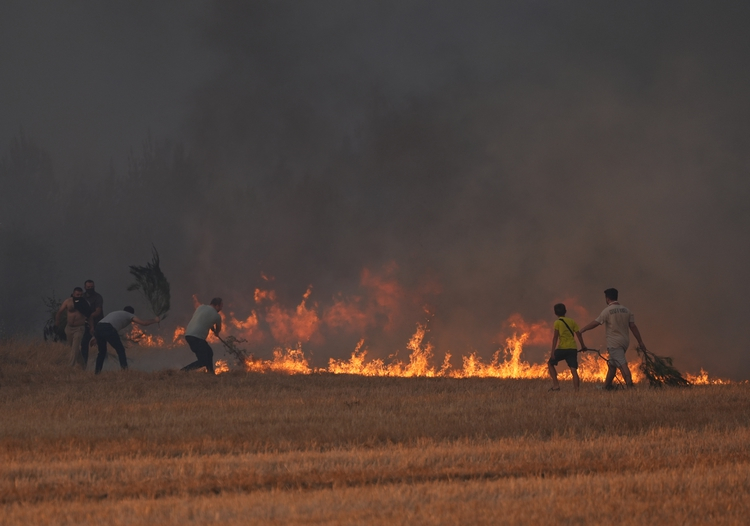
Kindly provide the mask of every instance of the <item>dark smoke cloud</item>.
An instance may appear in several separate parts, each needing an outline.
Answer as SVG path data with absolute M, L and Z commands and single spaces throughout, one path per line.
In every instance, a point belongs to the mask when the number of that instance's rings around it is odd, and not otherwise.
M 504 320 L 515 311 L 532 320 L 550 318 L 552 303 L 574 297 L 594 317 L 603 305 L 602 289 L 616 285 L 653 351 L 674 356 L 679 366 L 747 379 L 750 369 L 743 359 L 748 228 L 749 51 L 744 32 L 749 8 L 719 3 L 637 2 L 618 7 L 594 3 L 516 2 L 488 5 L 483 2 L 217 2 L 80 5 L 76 13 L 51 4 L 44 10 L 12 3 L 3 19 L 1 61 L 11 80 L 0 92 L 2 134 L 10 139 L 21 127 L 51 159 L 33 177 L 59 186 L 19 242 L 20 225 L 3 215 L 4 275 L 20 274 L 30 286 L 12 290 L 13 297 L 30 297 L 98 275 L 113 301 L 125 301 L 126 265 L 147 258 L 151 241 L 160 249 L 175 290 L 175 319 L 190 315 L 190 295 L 224 295 L 238 313 L 249 314 L 262 271 L 271 274 L 280 302 L 293 308 L 312 283 L 311 301 L 323 312 L 336 298 L 370 294 L 361 284 L 363 269 L 398 280 L 405 292 L 398 330 L 367 329 L 372 351 L 385 355 L 401 347 L 428 303 L 432 316 L 430 337 L 439 351 L 492 353 Z M 361 335 L 324 329 L 324 339 L 312 344 L 317 357 L 344 356 Z M 45 238 L 56 206 L 64 219 L 53 239 Z M 77 217 L 68 204 L 86 196 L 88 211 Z M 3 319 L 19 318 L 8 306 Z M 141 148 L 149 127 L 154 137 Z M 34 317 L 27 301 L 23 317 Z

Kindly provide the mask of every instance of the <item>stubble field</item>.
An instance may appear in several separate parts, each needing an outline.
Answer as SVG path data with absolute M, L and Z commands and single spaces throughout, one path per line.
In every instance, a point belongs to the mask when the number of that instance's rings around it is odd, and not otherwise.
M 423 378 L 377 378 L 329 375 L 294 376 L 232 372 L 215 377 L 203 373 L 157 372 L 106 372 L 99 376 L 66 368 L 63 348 L 29 341 L 0 343 L 0 524 L 322 524 L 614 523 L 747 524 L 750 505 L 750 384 L 655 390 L 642 385 L 631 391 L 604 392 L 587 383 L 578 394 L 564 381 L 562 392 L 548 393 L 549 382 L 534 380 Z

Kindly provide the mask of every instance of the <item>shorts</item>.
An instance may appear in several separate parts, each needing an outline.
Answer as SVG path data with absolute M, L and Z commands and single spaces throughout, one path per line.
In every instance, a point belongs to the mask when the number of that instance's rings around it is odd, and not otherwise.
M 560 361 L 564 360 L 571 369 L 578 369 L 578 362 L 577 358 L 578 354 L 578 349 L 556 349 L 554 352 L 554 356 L 549 359 L 548 364 L 554 366 L 556 366 Z
M 628 367 L 627 361 L 625 357 L 625 349 L 620 347 L 616 348 L 608 348 L 608 363 L 616 367 Z

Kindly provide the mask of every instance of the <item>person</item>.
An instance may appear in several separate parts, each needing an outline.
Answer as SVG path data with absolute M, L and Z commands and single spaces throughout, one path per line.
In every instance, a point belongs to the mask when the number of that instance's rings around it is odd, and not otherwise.
M 83 290 L 79 287 L 75 287 L 71 296 L 64 301 L 57 312 L 55 318 L 55 324 L 60 327 L 63 313 L 67 315 L 65 328 L 66 342 L 70 347 L 70 357 L 69 364 L 72 368 L 79 364 L 85 371 L 86 363 L 81 352 L 81 344 L 85 328 L 91 324 L 90 311 L 88 304 L 83 297 Z
M 107 344 L 109 343 L 115 350 L 118 356 L 120 365 L 123 370 L 128 368 L 127 360 L 124 347 L 118 333 L 132 323 L 147 326 L 161 321 L 159 317 L 149 320 L 143 320 L 135 316 L 133 307 L 127 306 L 120 311 L 114 311 L 103 317 L 93 330 L 98 348 L 95 373 L 100 374 L 107 354 Z
M 560 388 L 557 377 L 556 365 L 562 360 L 566 362 L 571 371 L 573 380 L 574 390 L 578 392 L 580 385 L 580 380 L 578 374 L 578 350 L 573 336 L 577 337 L 584 351 L 586 348 L 578 326 L 574 320 L 565 316 L 566 312 L 566 305 L 559 303 L 553 306 L 554 314 L 559 317 L 555 322 L 553 328 L 552 349 L 550 358 L 548 362 L 548 370 L 553 383 L 552 391 L 559 391 Z
M 598 317 L 580 330 L 581 334 L 604 324 L 608 355 L 608 368 L 604 386 L 607 390 L 612 389 L 612 383 L 619 368 L 628 388 L 633 386 L 632 376 L 625 355 L 630 343 L 629 332 L 631 331 L 636 338 L 640 347 L 645 350 L 646 348 L 638 328 L 634 321 L 634 316 L 631 311 L 618 302 L 618 289 L 610 288 L 604 291 L 607 306 Z
M 191 350 L 196 355 L 197 360 L 182 368 L 182 371 L 188 371 L 205 367 L 209 373 L 214 374 L 213 351 L 211 347 L 206 340 L 209 330 L 212 330 L 217 336 L 221 330 L 221 318 L 220 313 L 223 307 L 223 302 L 221 298 L 217 297 L 212 299 L 209 305 L 199 305 L 196 309 L 193 316 L 185 330 L 185 338 Z
M 83 358 L 85 368 L 88 360 L 90 344 L 91 345 L 95 327 L 103 316 L 103 298 L 95 289 L 95 284 L 93 280 L 86 280 L 84 284 L 84 297 L 92 311 L 91 317 L 92 321 L 91 327 L 87 323 L 81 343 L 81 351 Z

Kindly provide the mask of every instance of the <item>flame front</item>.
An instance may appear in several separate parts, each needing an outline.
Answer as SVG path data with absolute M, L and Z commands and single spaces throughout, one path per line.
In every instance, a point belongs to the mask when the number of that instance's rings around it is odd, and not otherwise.
M 259 345 L 271 339 L 281 345 L 273 349 L 271 359 L 250 358 L 244 361 L 244 370 L 260 373 L 310 374 L 315 373 L 346 374 L 367 376 L 526 379 L 543 379 L 549 377 L 547 363 L 529 363 L 523 356 L 524 345 L 547 346 L 551 340 L 551 323 L 544 321 L 528 323 L 520 314 L 513 314 L 503 324 L 498 340 L 504 342 L 485 363 L 475 350 L 460 357 L 460 367 L 453 366 L 451 353 L 446 352 L 438 368 L 433 346 L 427 339 L 427 324 L 418 323 L 415 331 L 407 343 L 408 359 L 399 360 L 396 352 L 385 359 L 377 358 L 368 359 L 368 350 L 362 337 L 348 359 L 330 358 L 326 367 L 312 367 L 303 350 L 303 344 L 321 341 L 319 329 L 323 327 L 351 332 L 373 328 L 376 319 L 386 320 L 380 329 L 387 332 L 392 329 L 396 318 L 401 316 L 400 304 L 409 293 L 392 277 L 393 267 L 389 267 L 381 277 L 366 270 L 361 275 L 361 285 L 368 294 L 364 296 L 336 296 L 331 307 L 319 309 L 317 303 L 311 300 L 312 287 L 308 287 L 301 300 L 294 308 L 288 309 L 279 304 L 274 290 L 256 289 L 254 295 L 256 307 L 247 317 L 238 317 L 232 312 L 221 311 L 222 323 L 227 331 L 238 336 L 236 341 Z M 607 364 L 596 352 L 579 353 L 579 376 L 583 382 L 601 382 L 606 378 Z M 134 325 L 127 337 L 131 342 L 148 347 L 175 347 L 184 344 L 185 327 L 177 327 L 169 342 L 159 336 L 149 335 Z M 684 375 L 689 382 L 696 385 L 723 384 L 730 381 L 710 377 L 702 368 L 698 375 Z M 643 380 L 639 359 L 629 363 L 634 382 Z M 557 376 L 562 380 L 572 379 L 569 369 L 561 362 Z M 229 370 L 229 365 L 222 359 L 216 363 L 217 374 Z M 573 298 L 568 302 L 584 316 L 588 316 Z M 209 333 L 208 341 L 213 344 L 220 343 L 213 333 Z M 271 283 L 274 278 L 264 276 L 266 282 Z M 194 296 L 194 302 L 199 305 L 198 298 Z
M 494 353 L 491 360 L 485 364 L 475 351 L 461 357 L 462 368 L 454 368 L 451 363 L 451 353 L 446 353 L 439 369 L 434 366 L 434 350 L 432 344 L 425 341 L 427 330 L 426 324 L 418 324 L 406 347 L 410 352 L 407 361 L 398 360 L 393 354 L 386 360 L 378 358 L 369 359 L 364 339 L 358 342 L 349 359 L 345 360 L 329 359 L 327 367 L 319 368 L 312 367 L 302 348 L 301 342 L 292 348 L 274 348 L 271 359 L 247 359 L 244 364 L 245 371 L 260 373 L 306 374 L 321 373 L 400 377 L 427 377 L 525 379 L 548 379 L 547 363 L 532 364 L 523 359 L 523 346 L 530 341 L 542 342 L 540 336 L 528 332 L 514 333 L 505 340 L 505 345 Z M 594 353 L 581 353 L 579 357 L 579 376 L 583 382 L 601 382 L 606 378 L 607 362 Z M 127 338 L 139 345 L 151 347 L 174 347 L 180 345 L 184 330 L 181 326 L 176 329 L 171 343 L 167 343 L 163 338 L 147 334 L 134 326 Z M 702 368 L 698 375 L 685 374 L 686 379 L 693 385 L 711 385 L 730 384 L 728 380 L 713 378 Z M 518 315 L 514 315 L 509 326 L 539 331 L 546 327 L 542 324 L 520 324 Z M 636 360 L 628 363 L 635 383 L 643 379 L 639 366 L 640 362 Z M 231 370 L 225 360 L 218 360 L 215 366 L 216 374 Z M 255 323 L 230 318 L 229 325 L 236 328 L 246 325 L 254 327 Z M 571 372 L 563 365 L 557 373 L 560 380 L 571 380 Z M 218 343 L 218 339 L 210 333 L 209 342 Z

